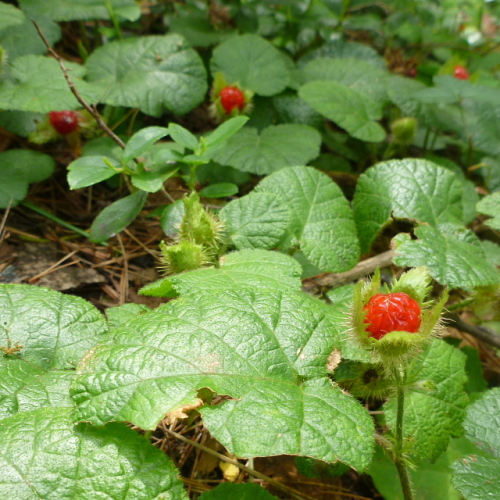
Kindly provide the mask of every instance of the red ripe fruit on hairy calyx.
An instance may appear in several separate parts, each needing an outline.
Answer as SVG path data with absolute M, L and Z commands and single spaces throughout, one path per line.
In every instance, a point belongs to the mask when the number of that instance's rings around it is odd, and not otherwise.
M 366 329 L 373 338 L 379 340 L 388 333 L 394 331 L 404 331 L 412 333 L 418 332 L 421 324 L 421 309 L 419 304 L 405 293 L 397 292 L 398 293 L 378 294 L 374 295 L 364 307 L 367 312 L 365 319 Z
M 226 114 L 230 114 L 233 110 L 233 109 L 237 108 L 241 111 L 245 105 L 245 96 L 243 92 L 239 89 L 235 87 L 229 86 L 225 86 L 221 91 L 219 95 L 221 104 Z
M 454 77 L 458 79 L 464 80 L 468 80 L 470 75 L 469 74 L 468 69 L 461 65 L 456 65 L 454 68 Z
M 49 119 L 51 124 L 58 133 L 62 135 L 65 135 L 75 131 L 78 126 L 78 114 L 74 111 L 53 111 L 49 113 Z

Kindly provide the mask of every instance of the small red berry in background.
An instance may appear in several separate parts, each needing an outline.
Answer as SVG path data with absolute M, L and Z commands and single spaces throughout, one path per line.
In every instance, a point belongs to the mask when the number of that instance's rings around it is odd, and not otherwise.
M 468 80 L 470 75 L 469 74 L 468 69 L 461 65 L 456 65 L 454 68 L 454 77 L 461 80 Z
M 243 92 L 239 89 L 235 87 L 230 86 L 226 86 L 221 90 L 219 95 L 222 107 L 223 107 L 226 114 L 230 114 L 233 110 L 233 109 L 238 108 L 241 112 L 245 105 L 245 96 Z
M 366 329 L 372 338 L 379 340 L 388 333 L 394 331 L 404 331 L 412 333 L 418 332 L 421 324 L 421 309 L 419 304 L 405 293 L 397 292 L 398 293 L 378 294 L 372 296 L 368 303 L 362 308 L 368 312 L 365 319 Z
M 49 113 L 49 119 L 51 124 L 58 133 L 62 135 L 65 135 L 75 131 L 78 126 L 78 114 L 74 111 L 53 111 Z

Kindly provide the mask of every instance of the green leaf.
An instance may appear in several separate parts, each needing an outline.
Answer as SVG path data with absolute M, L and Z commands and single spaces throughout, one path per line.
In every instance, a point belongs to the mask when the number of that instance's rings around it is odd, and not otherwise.
M 31 55 L 15 58 L 10 67 L 13 80 L 0 83 L 0 108 L 8 110 L 15 110 L 45 113 L 55 110 L 70 110 L 82 107 L 71 91 L 56 60 L 48 57 Z M 83 99 L 90 103 L 96 103 L 101 95 L 103 89 L 89 84 L 82 80 L 85 70 L 81 65 L 64 61 L 64 63 L 70 72 L 72 81 Z
M 74 375 L 74 371 L 62 370 L 54 370 L 46 371 L 22 359 L 9 359 L 4 357 L 0 359 L 0 419 L 9 417 L 19 412 L 31 411 L 38 408 L 50 406 L 55 407 L 68 407 L 72 404 L 69 394 L 70 381 Z
M 182 10 L 178 8 L 175 18 L 173 15 L 169 20 L 169 26 L 170 32 L 179 34 L 183 36 L 187 39 L 191 46 L 196 47 L 208 47 L 216 44 L 235 34 L 234 30 L 230 31 L 217 29 L 213 26 L 206 12 L 198 12 L 194 11 L 194 5 L 190 5 L 190 9 Z
M 463 424 L 467 438 L 473 442 L 485 452 L 494 456 L 500 459 L 500 388 L 494 388 L 487 392 L 481 399 L 477 401 L 468 408 L 466 417 Z
M 0 285 L 0 345 L 4 347 L 14 346 L 18 344 L 23 346 L 18 355 L 25 361 L 45 370 L 50 368 L 67 369 L 73 368 L 87 350 L 96 344 L 108 330 L 103 316 L 89 303 L 80 298 L 67 295 L 47 289 L 25 285 Z
M 91 20 L 102 20 L 109 19 L 110 16 L 103 0 L 45 0 L 41 2 L 38 0 L 18 0 L 23 9 L 30 9 L 36 12 L 37 11 L 47 16 L 56 21 Z M 137 6 L 134 0 L 110 0 L 111 5 L 115 13 L 120 15 L 122 9 L 126 12 L 128 8 Z
M 327 41 L 318 48 L 307 52 L 299 61 L 299 65 L 301 66 L 313 59 L 322 58 L 349 59 L 354 59 L 360 61 L 365 61 L 370 63 L 374 66 L 381 69 L 386 69 L 386 64 L 384 58 L 380 56 L 376 50 L 370 46 L 363 43 L 348 42 L 343 39 L 338 39 Z
M 278 500 L 277 497 L 273 496 L 262 487 L 256 484 L 249 483 L 243 484 L 239 484 L 223 483 L 212 490 L 201 495 L 199 500 L 228 500 L 229 498 L 232 500 Z
M 38 123 L 44 118 L 44 115 L 36 113 L 17 111 L 0 111 L 0 126 L 13 133 L 21 137 L 27 137 L 30 133 L 35 131 Z
M 390 98 L 403 112 L 407 116 L 412 116 L 418 118 L 419 122 L 427 127 L 438 128 L 448 130 L 455 120 L 453 106 L 442 103 L 435 103 L 431 104 L 423 102 L 416 97 L 420 91 L 427 89 L 426 85 L 414 79 L 393 75 L 387 81 L 388 86 L 387 90 Z
M 171 136 L 174 141 L 185 148 L 195 151 L 198 148 L 199 142 L 195 135 L 185 128 L 175 123 L 170 123 L 168 129 Z
M 462 493 L 467 500 L 475 500 L 496 499 L 500 497 L 500 486 L 498 482 L 500 475 L 500 460 L 487 457 L 473 455 L 453 464 L 453 470 L 452 483 L 456 489 Z
M 493 217 L 492 219 L 488 219 L 485 223 L 494 229 L 500 230 L 500 192 L 497 192 L 483 198 L 477 205 L 477 211 L 484 214 L 489 215 Z
M 460 436 L 460 425 L 465 415 L 465 408 L 468 402 L 468 398 L 463 389 L 467 379 L 465 371 L 465 355 L 455 348 L 438 339 L 434 339 L 426 350 L 410 369 L 409 378 L 412 383 L 408 388 L 405 398 L 403 425 L 404 436 L 411 440 L 410 454 L 418 459 L 435 461 L 448 446 L 450 436 Z M 390 427 L 394 429 L 396 424 L 396 399 L 392 398 L 384 406 L 385 416 Z
M 219 215 L 233 244 L 239 249 L 253 249 L 257 248 L 264 249 L 270 249 L 276 246 L 284 236 L 292 220 L 291 210 L 275 193 L 253 192 L 248 195 L 232 201 L 223 208 Z
M 498 498 L 500 494 L 500 486 L 498 480 L 500 473 L 500 419 L 500 388 L 493 388 L 468 408 L 464 423 L 464 427 L 467 438 L 477 444 L 488 456 L 482 456 L 472 455 L 453 463 L 453 471 L 452 483 L 464 496 L 468 500 L 481 500 Z
M 272 44 L 259 36 L 250 34 L 233 37 L 227 40 L 214 49 L 211 64 L 211 73 L 222 72 L 228 85 L 238 84 L 243 88 L 264 96 L 271 96 L 279 93 L 287 87 L 290 79 L 290 74 L 284 58 Z
M 3 30 L 9 26 L 14 26 L 22 24 L 25 20 L 25 16 L 23 12 L 12 5 L 1 3 L 0 6 L 0 30 Z
M 0 208 L 7 208 L 11 200 L 15 204 L 24 199 L 27 194 L 29 184 L 35 182 L 39 182 L 46 179 L 51 176 L 54 170 L 55 166 L 54 160 L 48 155 L 36 151 L 16 149 L 11 150 L 0 153 L 0 175 L 3 179 L 0 183 Z
M 316 128 L 320 128 L 323 124 L 324 118 L 295 93 L 290 91 L 286 91 L 274 97 L 273 96 L 272 101 L 274 107 L 278 113 L 282 122 L 287 123 L 292 123 L 306 125 Z
M 104 103 L 116 106 L 137 107 L 146 114 L 159 117 L 166 109 L 176 114 L 185 114 L 203 101 L 207 89 L 206 72 L 201 59 L 193 49 L 189 48 L 185 41 L 177 35 L 166 35 L 164 36 L 146 36 L 111 42 L 95 50 L 86 63 L 89 81 L 98 83 L 106 91 L 102 97 Z
M 104 241 L 123 230 L 126 227 L 137 217 L 145 203 L 147 198 L 147 193 L 143 191 L 138 191 L 113 203 L 107 207 L 97 216 L 92 225 L 90 231 L 89 239 L 95 243 L 99 243 Z
M 218 126 L 205 140 L 205 145 L 210 148 L 217 145 L 222 143 L 227 140 L 242 128 L 248 120 L 249 118 L 245 116 L 239 116 L 230 119 Z
M 196 295 L 199 289 L 208 290 L 230 290 L 237 286 L 243 286 L 274 290 L 301 290 L 301 267 L 293 258 L 279 253 L 260 250 L 243 250 L 236 252 L 232 252 L 221 258 L 220 268 L 205 268 L 168 277 L 150 284 L 140 290 L 140 294 L 149 296 L 174 297 L 181 295 Z
M 413 221 L 425 222 L 433 226 L 442 223 L 451 223 L 462 224 L 462 186 L 453 173 L 426 160 L 414 159 L 384 161 L 370 168 L 359 177 L 353 202 L 353 207 L 361 244 L 362 253 L 367 252 L 380 231 L 394 219 L 409 219 Z
M 244 128 L 228 140 L 224 148 L 216 152 L 213 158 L 216 162 L 236 168 L 242 171 L 262 175 L 270 174 L 282 168 L 304 164 L 318 156 L 321 142 L 321 137 L 318 131 L 305 125 L 287 124 L 266 127 L 259 135 L 258 129 Z
M 96 184 L 117 174 L 117 171 L 109 166 L 104 161 L 104 157 L 100 156 L 83 156 L 69 164 L 67 178 L 70 189 L 78 189 Z M 120 163 L 110 158 L 106 158 L 114 167 L 121 168 Z
M 242 456 L 289 454 L 305 455 L 332 462 L 339 460 L 360 470 L 369 464 L 373 446 L 373 422 L 364 408 L 352 397 L 344 394 L 325 377 L 327 359 L 335 345 L 341 342 L 328 306 L 301 292 L 237 288 L 232 290 L 198 292 L 195 297 L 182 297 L 141 316 L 114 332 L 113 343 L 96 347 L 82 362 L 72 388 L 72 396 L 77 404 L 76 419 L 101 425 L 110 420 L 127 420 L 145 429 L 154 429 L 166 413 L 196 402 L 196 391 L 204 387 L 235 398 L 220 405 L 201 409 L 205 423 L 211 434 L 233 453 Z
M 119 306 L 111 307 L 106 310 L 106 314 L 108 321 L 109 329 L 112 330 L 119 327 L 124 325 L 137 316 L 146 312 L 150 310 L 150 308 L 143 304 L 130 303 Z
M 463 437 L 450 440 L 450 444 L 445 452 L 433 464 L 426 461 L 416 461 L 415 466 L 409 469 L 415 500 L 445 499 L 450 500 L 462 500 L 460 493 L 452 486 L 451 481 L 452 472 L 451 467 L 452 462 L 467 453 L 476 451 L 475 447 Z M 377 447 L 374 459 L 367 471 L 374 481 L 375 485 L 385 500 L 404 500 L 399 477 L 394 463 Z
M 384 140 L 386 134 L 383 128 L 374 120 L 382 119 L 382 109 L 380 104 L 356 90 L 335 81 L 312 81 L 302 86 L 299 90 L 299 96 L 320 114 L 333 121 L 355 138 L 368 142 L 379 142 Z
M 160 225 L 164 233 L 169 237 L 173 239 L 177 237 L 179 228 L 183 220 L 185 212 L 185 208 L 184 204 L 182 200 L 177 200 L 172 204 L 166 207 L 162 214 L 160 218 Z
M 265 178 L 256 188 L 257 193 L 272 193 L 278 195 L 283 204 L 288 206 L 292 213 L 292 220 L 288 232 L 287 239 L 281 242 L 280 248 L 287 251 L 290 247 L 298 245 L 309 261 L 325 272 L 340 272 L 349 270 L 358 262 L 359 254 L 359 244 L 352 212 L 349 203 L 338 186 L 326 175 L 313 168 L 299 166 L 281 170 Z
M 12 25 L 0 31 L 0 46 L 6 51 L 9 61 L 13 61 L 20 56 L 35 55 L 41 55 L 46 53 L 47 49 L 35 28 L 31 19 L 34 18 L 50 45 L 52 46 L 61 39 L 61 28 L 55 22 L 43 15 L 36 12 L 27 11 L 27 16 L 24 20 L 21 25 Z M 3 17 L 0 12 L 0 19 Z M 5 4 L 0 2 L 0 6 Z
M 211 198 L 222 198 L 232 196 L 237 194 L 239 190 L 238 185 L 231 183 L 215 183 L 217 184 L 212 184 L 202 189 L 199 193 L 200 197 Z
M 131 181 L 134 186 L 141 190 L 152 193 L 160 191 L 165 181 L 173 176 L 178 172 L 179 168 L 177 165 L 167 164 L 160 167 L 153 168 L 152 170 L 145 171 L 131 175 Z
M 0 439 L 2 443 L 0 454 L 0 497 L 33 500 L 43 499 L 50 500 L 94 500 L 98 498 L 118 500 L 148 500 L 159 498 L 167 500 L 188 500 L 174 465 L 169 458 L 124 424 L 111 423 L 103 429 L 94 428 L 87 424 L 74 425 L 70 418 L 71 408 L 43 408 L 30 412 L 24 412 L 0 421 Z
M 147 127 L 140 130 L 130 137 L 123 152 L 122 160 L 126 162 L 134 159 L 141 155 L 160 139 L 169 134 L 169 129 L 164 127 L 152 126 L 151 127 Z
M 411 240 L 408 235 L 401 234 L 395 238 L 397 254 L 393 261 L 399 266 L 408 266 L 413 267 L 424 265 L 428 267 L 434 279 L 444 285 L 454 288 L 461 288 L 469 290 L 479 287 L 500 283 L 500 272 L 488 261 L 478 238 L 471 231 L 454 227 L 440 226 L 436 228 L 427 225 L 423 225 L 414 230 L 418 240 Z
M 367 62 L 361 60 L 348 58 L 341 59 L 323 58 L 311 60 L 301 71 L 301 75 L 304 83 L 321 80 L 326 81 L 333 81 L 355 90 L 378 103 L 383 103 L 388 100 L 387 91 L 387 79 L 389 74 L 385 71 Z

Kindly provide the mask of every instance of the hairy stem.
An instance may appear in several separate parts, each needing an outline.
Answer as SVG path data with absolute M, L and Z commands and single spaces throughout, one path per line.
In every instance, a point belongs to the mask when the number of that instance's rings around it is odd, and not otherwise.
M 403 379 L 400 367 L 395 367 L 393 372 L 396 384 L 397 396 L 397 414 L 395 434 L 396 436 L 396 445 L 394 451 L 394 462 L 397 469 L 403 492 L 404 500 L 414 500 L 413 492 L 411 486 L 411 482 L 406 462 L 404 461 L 403 454 L 403 428 L 404 406 L 404 379 Z

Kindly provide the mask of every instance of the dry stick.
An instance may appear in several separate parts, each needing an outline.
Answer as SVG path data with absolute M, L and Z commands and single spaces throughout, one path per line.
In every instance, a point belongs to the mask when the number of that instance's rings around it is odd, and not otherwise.
M 124 305 L 128 296 L 129 291 L 128 286 L 129 280 L 128 265 L 128 261 L 126 251 L 120 234 L 117 234 L 117 238 L 124 258 L 123 263 L 123 268 L 120 281 L 120 305 Z
M 82 98 L 71 79 L 70 79 L 68 70 L 65 66 L 62 59 L 54 50 L 51 46 L 34 19 L 31 19 L 41 39 L 49 51 L 57 61 L 70 88 L 70 89 L 78 101 L 94 118 L 102 130 L 122 148 L 125 149 L 125 143 L 107 126 L 98 112 L 95 106 L 91 106 Z
M 6 209 L 5 210 L 4 214 L 0 223 L 0 247 L 3 242 L 6 232 L 4 232 L 4 228 L 11 208 L 13 201 L 12 199 L 11 199 Z
M 390 250 L 383 253 L 359 262 L 353 269 L 343 273 L 327 273 L 314 277 L 308 278 L 304 281 L 303 290 L 309 292 L 318 287 L 336 288 L 357 280 L 362 277 L 372 273 L 378 267 L 383 268 L 392 264 L 392 260 L 395 255 L 394 250 Z
M 482 326 L 476 326 L 463 321 L 457 314 L 451 313 L 447 313 L 445 316 L 445 322 L 446 326 L 452 327 L 469 334 L 481 341 L 497 348 L 500 348 L 500 336 L 489 328 Z
M 270 484 L 279 489 L 288 493 L 298 500 L 315 500 L 310 497 L 295 490 L 285 485 L 238 462 L 207 447 L 189 439 L 165 427 L 163 430 L 174 437 L 184 442 L 200 449 L 220 459 L 221 460 L 236 466 L 241 470 Z

